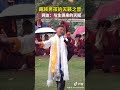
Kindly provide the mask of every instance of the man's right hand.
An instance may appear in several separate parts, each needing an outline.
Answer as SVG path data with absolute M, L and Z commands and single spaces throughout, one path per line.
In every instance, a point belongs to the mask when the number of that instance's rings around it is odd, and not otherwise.
M 38 44 L 39 46 L 40 42 L 36 39 L 35 40 L 35 44 Z
M 36 38 L 35 43 L 36 44 L 38 44 L 42 49 L 44 46 L 43 42 L 39 42 Z

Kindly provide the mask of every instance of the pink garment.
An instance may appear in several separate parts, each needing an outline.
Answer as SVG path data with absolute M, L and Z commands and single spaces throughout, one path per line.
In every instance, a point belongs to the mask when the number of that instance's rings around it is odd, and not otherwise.
M 75 31 L 73 35 L 77 36 L 76 35 L 76 34 L 80 34 L 85 32 L 85 26 L 82 26 L 78 27 Z
M 95 14 L 92 19 L 93 20 L 101 20 L 109 17 L 110 16 L 118 15 L 120 11 L 120 0 L 115 0 L 113 1 L 112 1 L 103 5 L 100 6 Z

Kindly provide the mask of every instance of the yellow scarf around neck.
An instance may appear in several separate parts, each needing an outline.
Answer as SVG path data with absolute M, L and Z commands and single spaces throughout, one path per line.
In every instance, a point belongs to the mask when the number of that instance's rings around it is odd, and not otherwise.
M 54 76 L 56 72 L 56 68 L 57 58 L 57 39 L 55 37 L 53 49 L 52 56 L 51 69 L 52 75 Z

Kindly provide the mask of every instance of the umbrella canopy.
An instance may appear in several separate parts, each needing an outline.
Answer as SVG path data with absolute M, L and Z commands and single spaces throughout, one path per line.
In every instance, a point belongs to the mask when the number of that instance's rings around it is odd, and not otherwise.
M 103 5 L 99 7 L 96 13 L 93 17 L 92 20 L 99 20 L 107 18 L 107 17 L 116 15 L 120 14 L 120 0 L 114 0 L 116 1 L 111 1 L 111 2 Z
M 73 35 L 80 34 L 84 34 L 85 32 L 85 26 L 82 26 L 78 27 L 75 31 Z
M 35 8 L 35 5 L 33 4 L 20 4 L 16 5 L 10 6 L 1 12 L 0 17 L 4 17 L 13 16 L 21 16 L 32 15 L 36 14 L 34 12 Z
M 44 28 L 40 28 L 35 31 L 36 34 L 41 34 L 49 33 L 53 33 L 57 32 L 53 29 L 48 27 L 42 27 Z

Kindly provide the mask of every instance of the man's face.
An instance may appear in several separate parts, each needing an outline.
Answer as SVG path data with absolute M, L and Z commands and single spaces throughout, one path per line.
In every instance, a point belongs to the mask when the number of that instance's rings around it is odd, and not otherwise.
M 65 32 L 65 28 L 63 27 L 58 27 L 56 30 L 58 35 L 60 36 L 64 34 Z

